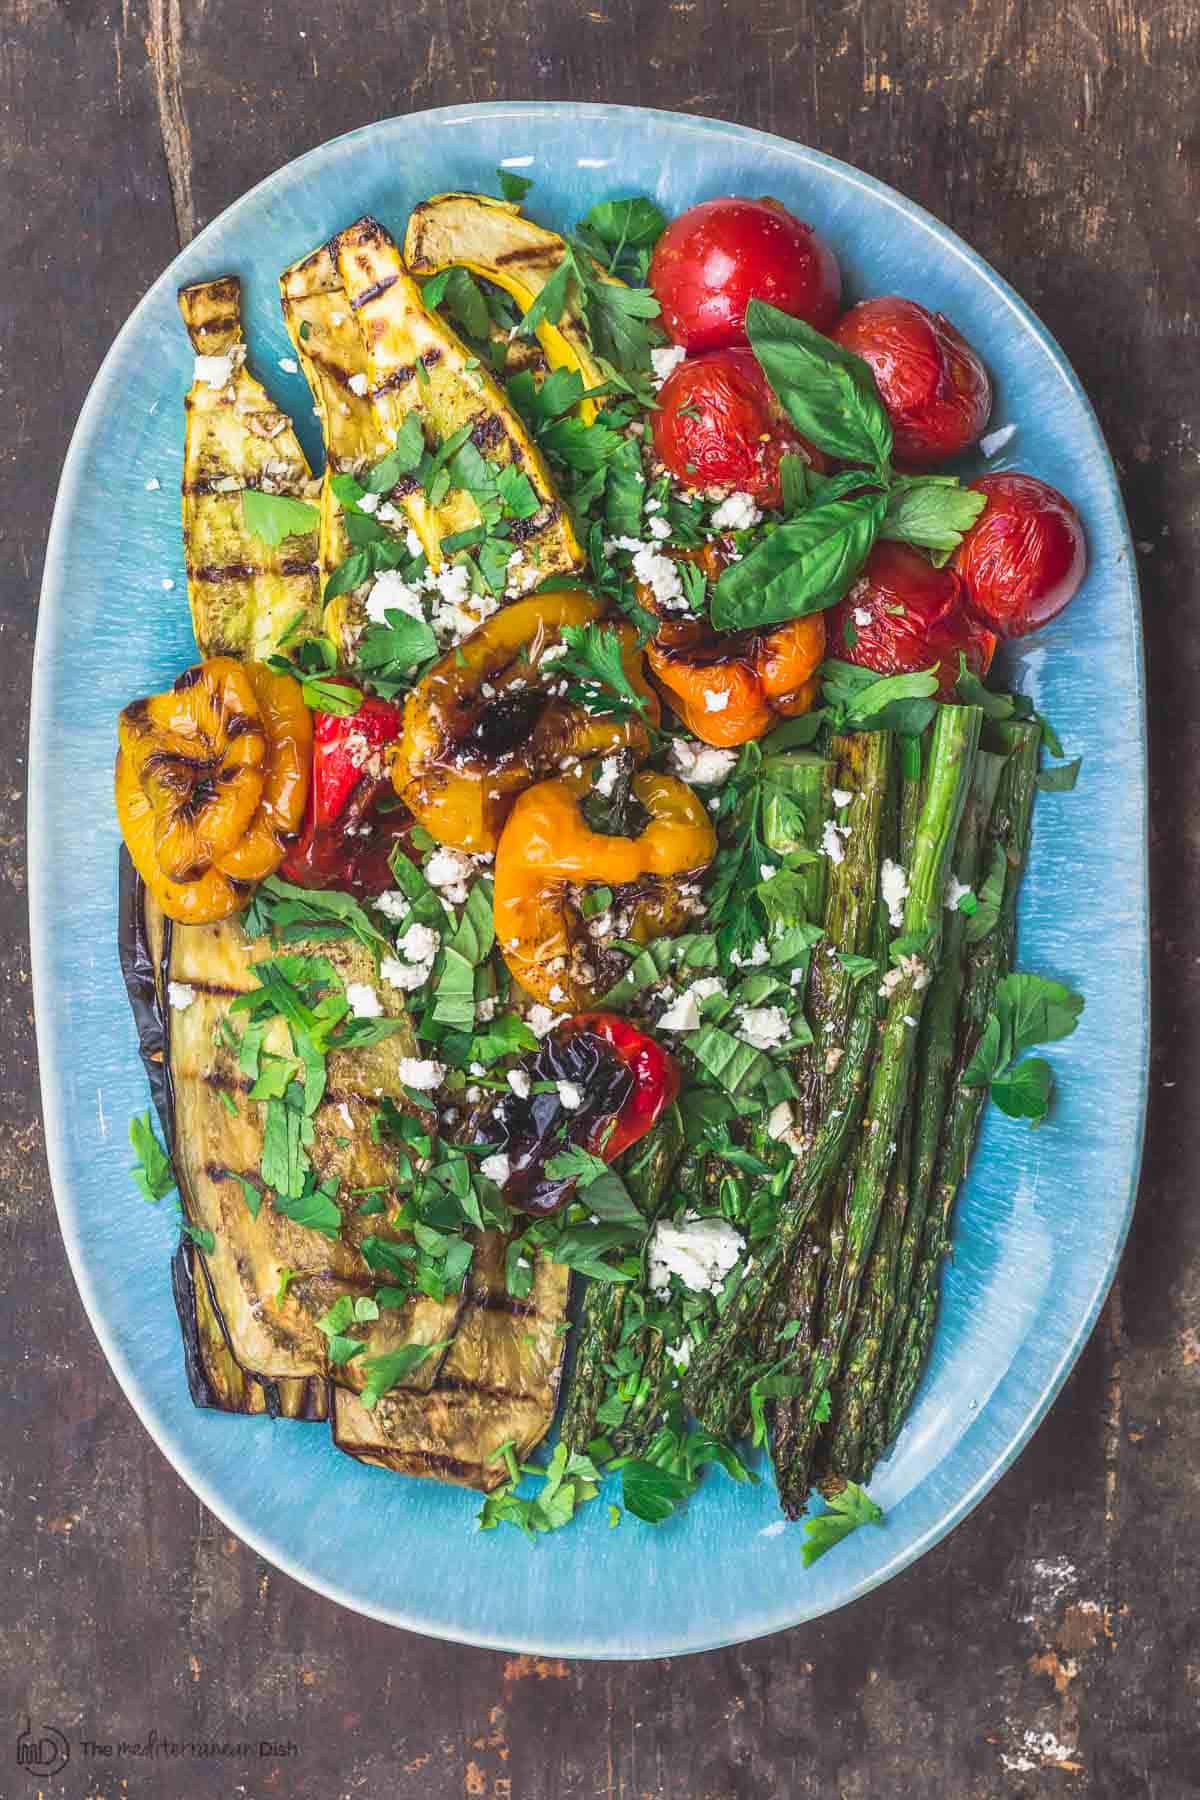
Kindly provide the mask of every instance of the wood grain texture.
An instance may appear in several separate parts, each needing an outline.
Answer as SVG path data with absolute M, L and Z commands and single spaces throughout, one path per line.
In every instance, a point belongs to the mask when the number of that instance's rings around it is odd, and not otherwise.
M 4 1390 L 0 1546 L 5 1631 L 0 1659 L 11 1745 L 0 1739 L 2 1796 L 295 1796 L 297 1800 L 466 1795 L 508 1800 L 725 1800 L 738 1795 L 985 1800 L 1078 1794 L 1175 1800 L 1200 1794 L 1197 1495 L 1200 1490 L 1200 1122 L 1192 1098 L 1200 1081 L 1199 839 L 1196 609 L 1200 541 L 1200 373 L 1194 291 L 1200 168 L 1200 16 L 1192 0 L 1079 0 L 1052 10 L 1012 0 L 884 0 L 871 6 L 720 0 L 470 0 L 464 7 L 329 0 L 321 9 L 217 0 L 14 0 L 0 44 L 0 159 L 5 185 L 0 382 L 6 404 L 1 622 L 9 699 L 0 712 L 0 1303 L 11 1373 Z M 42 547 L 58 468 L 78 406 L 114 330 L 181 240 L 297 151 L 383 114 L 462 101 L 531 96 L 618 100 L 721 115 L 812 143 L 890 181 L 955 226 L 1017 286 L 1059 336 L 1093 398 L 1123 473 L 1145 585 L 1154 762 L 1155 1068 L 1143 1194 L 1118 1289 L 1060 1401 L 1016 1466 L 969 1520 L 913 1569 L 844 1613 L 763 1643 L 670 1664 L 590 1666 L 462 1650 L 401 1635 L 338 1610 L 268 1569 L 213 1522 L 164 1462 L 118 1392 L 84 1321 L 56 1233 L 42 1155 L 24 943 L 21 814 L 24 714 Z M 80 1760 L 42 1784 L 15 1767 L 15 1738 L 27 1712 L 71 1736 L 290 1739 L 297 1755 L 221 1761 Z

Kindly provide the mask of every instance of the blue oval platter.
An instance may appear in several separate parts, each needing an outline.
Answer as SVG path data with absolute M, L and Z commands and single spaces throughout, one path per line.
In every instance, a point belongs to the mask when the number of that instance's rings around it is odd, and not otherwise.
M 38 632 L 30 765 L 30 890 L 37 1020 L 49 1160 L 64 1239 L 81 1296 L 110 1363 L 140 1418 L 179 1473 L 224 1523 L 280 1569 L 344 1605 L 404 1628 L 470 1643 L 576 1657 L 640 1658 L 703 1650 L 796 1625 L 848 1603 L 910 1564 L 957 1523 L 1004 1473 L 1054 1399 L 1091 1329 L 1113 1275 L 1132 1210 L 1142 1139 L 1148 1036 L 1145 735 L 1139 609 L 1133 553 L 1113 466 L 1093 412 L 1061 350 L 1017 295 L 951 231 L 891 189 L 818 152 L 727 123 L 635 109 L 547 102 L 466 106 L 382 121 L 303 155 L 229 208 L 178 257 L 132 313 L 94 381 L 65 463 L 50 537 Z M 283 266 L 361 213 L 371 212 L 400 237 L 413 202 L 447 188 L 494 191 L 501 162 L 535 181 L 526 208 L 550 226 L 569 226 L 599 198 L 649 192 L 670 215 L 715 194 L 771 194 L 818 227 L 839 254 L 851 297 L 899 291 L 949 315 L 980 350 L 997 382 L 991 429 L 1016 427 L 988 468 L 1027 468 L 1070 494 L 1086 522 L 1091 570 L 1075 604 L 1012 659 L 1005 673 L 1034 698 L 1084 765 L 1075 793 L 1042 796 L 1021 910 L 1020 964 L 1070 982 L 1087 995 L 1079 1032 L 1051 1054 L 1061 1081 L 1054 1118 L 1039 1132 L 990 1111 L 959 1212 L 932 1361 L 901 1439 L 870 1488 L 887 1516 L 805 1570 L 799 1527 L 784 1527 L 770 1478 L 750 1489 L 713 1472 L 681 1515 L 654 1529 L 627 1517 L 614 1531 L 601 1504 L 531 1548 L 513 1531 L 477 1532 L 477 1495 L 372 1469 L 335 1452 L 325 1428 L 197 1411 L 189 1400 L 168 1272 L 174 1218 L 143 1204 L 129 1177 L 128 1120 L 148 1099 L 116 955 L 117 832 L 110 795 L 116 712 L 134 695 L 159 690 L 193 659 L 178 502 L 191 354 L 175 303 L 179 284 L 232 271 L 242 277 L 250 358 L 319 461 L 317 426 L 302 376 L 279 370 L 288 352 L 275 283 Z

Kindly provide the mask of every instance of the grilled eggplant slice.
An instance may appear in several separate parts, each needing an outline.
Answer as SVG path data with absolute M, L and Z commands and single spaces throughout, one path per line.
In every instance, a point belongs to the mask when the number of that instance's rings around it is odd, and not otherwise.
M 338 268 L 367 349 L 371 394 L 386 435 L 393 435 L 415 408 L 434 444 L 441 444 L 466 427 L 477 450 L 499 466 L 516 465 L 526 474 L 540 503 L 538 513 L 514 526 L 512 540 L 545 577 L 582 570 L 584 555 L 541 455 L 501 391 L 450 327 L 422 303 L 421 291 L 404 266 L 396 244 L 375 220 L 364 217 L 338 235 L 333 246 Z M 477 526 L 480 514 L 475 503 L 464 490 L 452 488 L 444 504 L 431 510 L 421 489 L 397 491 L 433 566 L 440 565 L 442 537 Z
M 339 1389 L 334 1395 L 333 1432 L 337 1446 L 360 1459 L 402 1473 L 427 1476 L 490 1492 L 508 1479 L 504 1462 L 491 1462 L 503 1444 L 512 1440 L 519 1462 L 544 1438 L 553 1421 L 561 1375 L 569 1270 L 539 1258 L 529 1299 L 517 1302 L 507 1295 L 504 1274 L 505 1239 L 494 1232 L 480 1235 L 458 1332 L 431 1393 L 417 1396 L 398 1389 L 382 1397 L 370 1413 L 355 1395 Z
M 272 547 L 248 531 L 243 518 L 242 492 L 249 488 L 315 502 L 319 491 L 291 422 L 247 369 L 240 314 L 240 282 L 233 275 L 181 289 L 179 307 L 198 358 L 196 375 L 187 397 L 182 512 L 189 599 L 195 635 L 202 656 L 230 655 L 260 660 L 274 653 L 285 636 L 292 645 L 321 630 L 315 533 L 296 533 Z
M 499 286 L 526 312 L 561 262 L 565 248 L 562 238 L 523 217 L 517 204 L 482 195 L 454 191 L 433 196 L 413 209 L 405 237 L 404 258 L 413 275 L 432 275 L 449 266 L 459 265 Z M 580 372 L 587 390 L 603 385 L 607 376 L 593 355 L 583 324 L 567 313 L 557 323 L 543 322 L 534 331 L 551 368 L 565 367 Z M 585 422 L 593 422 L 597 411 L 595 400 L 583 400 L 578 411 Z

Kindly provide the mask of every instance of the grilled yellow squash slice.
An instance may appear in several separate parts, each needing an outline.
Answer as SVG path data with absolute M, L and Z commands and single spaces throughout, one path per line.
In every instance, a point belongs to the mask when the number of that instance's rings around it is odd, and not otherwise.
M 328 244 L 321 246 L 284 271 L 280 278 L 281 303 L 285 324 L 310 387 L 322 429 L 327 463 L 321 490 L 318 562 L 321 593 L 331 573 L 352 553 L 343 522 L 343 509 L 331 485 L 338 473 L 360 474 L 389 450 L 367 391 L 368 364 L 365 346 Z M 366 618 L 364 605 L 368 584 L 333 599 L 324 609 L 324 628 L 347 659 Z
M 234 275 L 182 288 L 178 302 L 198 363 L 187 399 L 182 511 L 189 598 L 195 636 L 202 656 L 230 655 L 260 660 L 275 652 L 284 638 L 295 644 L 321 629 L 315 533 L 296 533 L 273 547 L 251 533 L 243 520 L 242 495 L 247 488 L 309 501 L 317 499 L 317 486 L 291 423 L 247 369 L 240 314 L 240 282 Z
M 341 278 L 367 348 L 371 395 L 386 435 L 394 435 L 414 408 L 434 445 L 439 445 L 467 426 L 479 452 L 500 466 L 515 465 L 526 474 L 540 503 L 538 512 L 512 530 L 512 541 L 544 576 L 580 571 L 585 559 L 542 457 L 495 382 L 446 323 L 423 305 L 420 288 L 405 268 L 396 244 L 375 220 L 364 217 L 338 235 L 333 248 Z M 419 487 L 406 494 L 397 490 L 432 565 L 441 564 L 441 538 L 479 523 L 479 510 L 467 492 L 452 488 L 444 504 L 432 510 Z
M 491 1462 L 503 1444 L 511 1440 L 520 1463 L 548 1432 L 556 1407 L 565 1339 L 561 1327 L 565 1317 L 570 1275 L 565 1267 L 537 1258 L 529 1298 L 516 1302 L 507 1295 L 504 1274 L 505 1238 L 491 1232 L 480 1235 L 457 1334 L 431 1390 L 423 1395 L 397 1389 L 382 1397 L 371 1413 L 354 1394 L 339 1388 L 333 1397 L 333 1433 L 337 1446 L 361 1459 L 401 1473 L 427 1476 L 491 1492 L 508 1478 L 503 1461 Z
M 562 238 L 522 216 L 518 205 L 482 195 L 454 191 L 433 196 L 413 209 L 406 233 L 403 256 L 413 275 L 431 275 L 449 266 L 460 265 L 500 287 L 526 312 L 560 263 L 565 247 Z M 594 358 L 583 325 L 566 313 L 558 323 L 543 322 L 534 329 L 550 366 L 578 370 L 587 390 L 602 385 L 606 375 Z M 597 414 L 596 401 L 584 400 L 579 415 L 590 424 Z

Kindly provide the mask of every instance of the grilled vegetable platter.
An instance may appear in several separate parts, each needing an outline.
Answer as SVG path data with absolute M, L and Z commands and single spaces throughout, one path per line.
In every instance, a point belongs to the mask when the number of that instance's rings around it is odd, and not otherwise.
M 1019 963 L 1015 922 L 1036 794 L 1070 791 L 1080 770 L 1028 697 L 1004 690 L 992 659 L 1066 607 L 1085 577 L 1085 538 L 1072 503 L 1032 473 L 992 473 L 965 484 L 946 465 L 972 447 L 995 451 L 988 370 L 951 321 L 898 294 L 845 302 L 835 247 L 773 200 L 715 197 L 670 220 L 643 196 L 599 200 L 565 237 L 536 224 L 536 191 L 505 169 L 499 194 L 434 194 L 394 233 L 364 216 L 280 273 L 281 312 L 324 436 L 324 468 L 315 472 L 242 336 L 238 274 L 221 271 L 178 296 L 196 364 L 184 405 L 183 535 L 197 660 L 165 692 L 132 700 L 118 717 L 115 798 L 122 838 L 120 956 L 155 1105 L 130 1127 L 143 1198 L 177 1196 L 181 1233 L 171 1270 L 195 1404 L 325 1426 L 340 1451 L 383 1468 L 480 1489 L 479 1524 L 537 1535 L 564 1527 L 612 1475 L 610 1521 L 664 1522 L 708 1479 L 775 1482 L 807 1563 L 882 1515 L 867 1487 L 904 1423 L 930 1348 L 956 1201 L 986 1105 L 1037 1128 L 1053 1110 L 1054 1069 L 1039 1051 L 1074 1031 L 1083 997 Z

